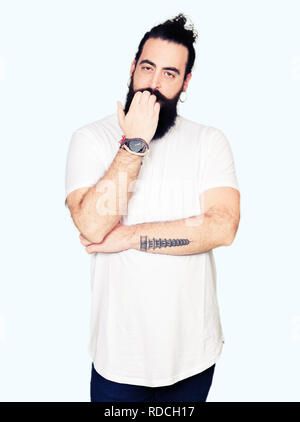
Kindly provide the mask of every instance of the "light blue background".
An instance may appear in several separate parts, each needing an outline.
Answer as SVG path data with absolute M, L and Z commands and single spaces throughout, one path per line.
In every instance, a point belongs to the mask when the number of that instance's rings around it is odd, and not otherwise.
M 179 112 L 187 118 L 219 128 L 227 135 L 233 151 L 241 193 L 241 219 L 238 233 L 232 247 L 215 249 L 218 295 L 225 342 L 207 401 L 299 401 L 300 310 L 299 265 L 300 52 L 299 1 L 157 1 L 20 1 L 0 2 L 0 36 L 1 192 L 0 393 L 0 401 L 89 401 L 90 363 L 88 352 L 90 305 L 90 257 L 79 242 L 78 233 L 64 204 L 64 182 L 66 155 L 72 132 L 83 125 L 115 112 L 117 99 L 124 103 L 130 66 L 142 35 L 153 26 L 182 12 L 190 17 L 199 33 L 196 49 L 197 55 L 186 103 L 179 106 Z

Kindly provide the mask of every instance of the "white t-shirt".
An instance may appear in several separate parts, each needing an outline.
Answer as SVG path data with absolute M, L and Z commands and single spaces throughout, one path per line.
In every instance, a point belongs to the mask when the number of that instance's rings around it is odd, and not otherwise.
M 224 340 L 219 313 L 216 288 L 216 271 L 213 251 L 184 256 L 168 255 L 131 249 L 116 253 L 98 253 L 91 255 L 91 278 L 92 300 L 90 341 L 88 349 L 96 370 L 104 377 L 115 382 L 154 387 L 169 385 L 205 370 L 216 362 L 221 353 Z M 126 225 L 149 222 L 175 220 L 201 214 L 200 195 L 204 190 L 219 186 L 230 186 L 239 190 L 231 147 L 225 135 L 219 129 L 191 121 L 178 115 L 175 126 L 162 138 L 151 142 L 149 154 L 144 157 L 133 194 L 128 204 L 128 214 L 122 217 L 121 222 Z M 122 135 L 116 113 L 81 127 L 73 133 L 68 152 L 66 167 L 66 196 L 75 189 L 93 186 L 105 174 L 118 151 Z

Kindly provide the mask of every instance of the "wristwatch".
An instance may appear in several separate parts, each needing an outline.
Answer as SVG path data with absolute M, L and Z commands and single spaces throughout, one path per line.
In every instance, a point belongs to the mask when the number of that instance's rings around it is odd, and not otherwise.
M 149 146 L 145 140 L 141 138 L 123 138 L 120 147 L 135 155 L 143 156 L 147 154 L 149 150 Z

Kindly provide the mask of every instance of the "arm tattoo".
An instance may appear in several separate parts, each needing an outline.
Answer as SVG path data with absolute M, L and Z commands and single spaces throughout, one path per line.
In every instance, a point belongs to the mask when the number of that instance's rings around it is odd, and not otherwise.
M 187 245 L 191 242 L 187 239 L 160 239 L 162 238 L 156 239 L 157 238 L 148 239 L 147 236 L 140 236 L 140 250 L 145 251 L 149 249 L 158 249 L 156 248 L 179 246 Z

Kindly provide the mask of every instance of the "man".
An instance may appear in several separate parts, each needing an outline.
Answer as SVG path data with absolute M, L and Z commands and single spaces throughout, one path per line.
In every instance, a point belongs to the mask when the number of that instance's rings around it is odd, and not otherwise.
M 185 28 L 186 18 L 181 14 L 175 18 L 153 28 L 142 39 L 130 70 L 131 80 L 125 106 L 118 102 L 118 113 L 76 129 L 72 137 L 66 165 L 66 200 L 74 223 L 80 232 L 80 240 L 91 257 L 92 309 L 89 351 L 92 360 L 91 401 L 205 401 L 211 385 L 216 362 L 221 353 L 224 340 L 219 314 L 216 290 L 216 278 L 213 248 L 231 245 L 238 229 L 240 196 L 231 149 L 228 140 L 219 129 L 190 121 L 177 114 L 177 102 L 187 90 L 195 57 L 194 44 L 197 35 L 192 28 Z

